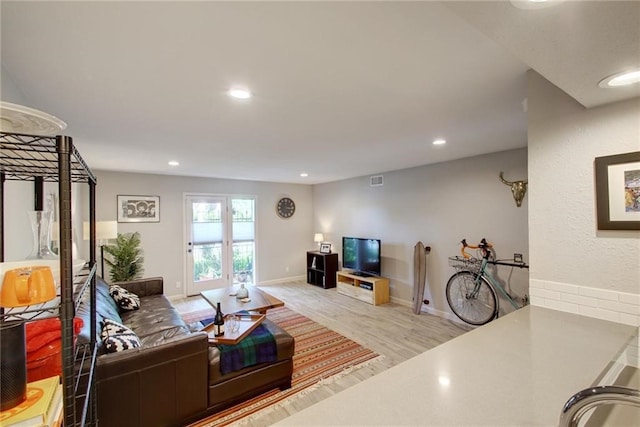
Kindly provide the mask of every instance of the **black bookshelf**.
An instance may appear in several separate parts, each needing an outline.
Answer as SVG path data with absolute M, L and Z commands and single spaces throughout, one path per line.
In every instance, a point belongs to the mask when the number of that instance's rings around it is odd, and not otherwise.
M 338 269 L 338 253 L 322 253 L 315 251 L 308 251 L 306 259 L 307 275 L 307 283 L 327 289 L 328 288 L 336 288 L 336 273 Z

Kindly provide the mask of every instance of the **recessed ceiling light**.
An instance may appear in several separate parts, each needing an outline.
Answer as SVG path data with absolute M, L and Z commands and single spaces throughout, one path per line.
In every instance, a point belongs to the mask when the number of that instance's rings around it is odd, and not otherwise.
M 604 88 L 608 88 L 626 86 L 636 83 L 640 82 L 640 70 L 633 70 L 614 74 L 602 80 L 598 83 L 598 86 Z
M 556 6 L 564 2 L 566 0 L 510 0 L 511 4 L 515 7 L 519 9 L 528 10 L 539 9 Z
M 179 166 L 179 162 L 177 161 L 170 161 L 169 160 L 168 165 L 173 166 Z
M 234 98 L 239 99 L 247 99 L 251 97 L 252 96 L 250 91 L 246 89 L 242 88 L 232 88 L 228 91 L 228 95 Z
M 438 139 L 433 141 L 433 145 L 441 145 L 446 144 L 446 140 L 442 139 Z
M 302 173 L 300 173 L 300 177 L 308 177 L 308 173 L 304 172 Z
M 450 386 L 451 381 L 449 377 L 444 375 L 440 375 L 438 378 L 438 381 L 441 386 L 446 387 Z

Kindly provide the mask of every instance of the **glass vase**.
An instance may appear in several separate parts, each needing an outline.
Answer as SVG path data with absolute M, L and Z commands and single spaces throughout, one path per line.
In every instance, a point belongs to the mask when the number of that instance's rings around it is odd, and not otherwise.
M 237 292 L 236 297 L 238 299 L 242 299 L 247 298 L 249 294 L 247 288 L 243 285 L 245 284 L 241 283 L 240 287 Z
M 25 259 L 58 259 L 58 256 L 52 251 L 50 246 L 51 238 L 51 234 L 52 212 L 48 211 L 30 211 L 28 213 L 31 224 L 33 235 L 33 245 L 31 253 Z

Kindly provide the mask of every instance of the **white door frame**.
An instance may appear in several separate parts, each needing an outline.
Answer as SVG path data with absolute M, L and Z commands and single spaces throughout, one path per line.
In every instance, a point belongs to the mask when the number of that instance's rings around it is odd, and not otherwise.
M 183 197 L 183 227 L 184 231 L 183 236 L 184 264 L 185 290 L 185 295 L 196 295 L 204 290 L 225 287 L 229 284 L 229 257 L 229 238 L 231 226 L 229 220 L 228 198 L 226 196 L 205 194 L 185 194 Z M 192 209 L 192 205 L 198 201 L 202 202 L 221 203 L 221 224 L 222 228 L 221 257 L 221 276 L 217 278 L 195 282 L 193 275 L 193 260 L 192 223 L 193 216 Z
M 233 254 L 231 246 L 233 239 L 233 231 L 231 210 L 231 204 L 233 199 L 250 198 L 254 200 L 254 256 L 253 265 L 254 283 L 258 282 L 257 240 L 258 230 L 258 196 L 246 194 L 192 193 L 183 193 L 183 232 L 183 264 L 184 296 L 189 296 L 193 269 L 193 258 L 189 252 L 189 243 L 191 236 L 189 235 L 191 218 L 189 218 L 190 209 L 187 205 L 188 200 L 200 198 L 225 199 L 226 212 L 223 212 L 223 243 L 227 249 L 222 251 L 226 254 L 226 263 L 223 267 L 223 278 L 225 282 L 218 287 L 230 286 L 233 282 L 232 274 L 233 270 Z

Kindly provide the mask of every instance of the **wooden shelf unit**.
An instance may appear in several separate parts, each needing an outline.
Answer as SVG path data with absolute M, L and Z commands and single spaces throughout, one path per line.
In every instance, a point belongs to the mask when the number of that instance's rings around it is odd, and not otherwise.
M 322 253 L 315 251 L 308 251 L 306 259 L 307 283 L 325 288 L 336 288 L 336 274 L 338 267 L 338 253 Z
M 373 305 L 378 305 L 390 302 L 389 283 L 389 279 L 375 276 L 365 277 L 356 275 L 346 271 L 339 271 L 336 273 L 337 281 L 337 289 L 338 293 L 355 298 Z M 362 286 L 369 286 L 373 289 L 368 289 Z

